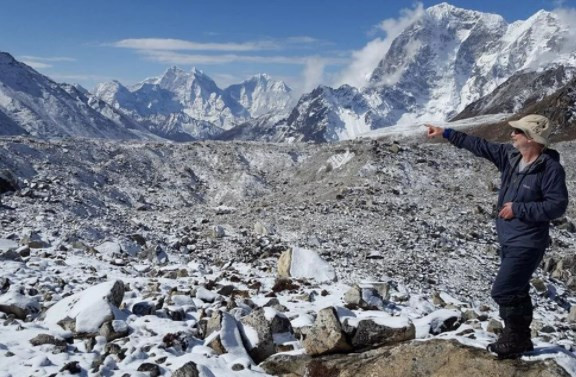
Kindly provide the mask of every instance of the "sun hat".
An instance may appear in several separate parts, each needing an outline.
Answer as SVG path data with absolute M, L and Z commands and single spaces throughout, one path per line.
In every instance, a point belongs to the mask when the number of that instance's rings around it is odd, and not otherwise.
M 522 130 L 530 139 L 532 139 L 538 143 L 547 146 L 549 143 L 549 138 L 552 128 L 549 119 L 544 116 L 535 114 L 531 114 L 525 116 L 518 120 L 508 122 L 511 127 Z

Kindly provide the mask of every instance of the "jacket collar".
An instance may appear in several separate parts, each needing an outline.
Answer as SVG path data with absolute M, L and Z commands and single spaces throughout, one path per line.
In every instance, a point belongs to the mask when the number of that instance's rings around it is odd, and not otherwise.
M 545 149 L 541 155 L 536 159 L 524 173 L 526 174 L 539 171 L 543 169 L 547 162 L 552 160 L 559 161 L 560 156 L 556 150 L 550 149 Z M 510 164 L 515 168 L 518 166 L 519 162 L 522 157 L 521 152 L 514 148 L 509 152 L 508 156 Z

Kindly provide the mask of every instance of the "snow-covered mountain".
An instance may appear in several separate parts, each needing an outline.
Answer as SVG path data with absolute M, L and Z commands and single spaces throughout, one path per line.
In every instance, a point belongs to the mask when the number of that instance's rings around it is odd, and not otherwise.
M 359 90 L 346 84 L 337 89 L 321 86 L 310 93 L 303 95 L 288 118 L 275 126 L 278 140 L 312 141 L 316 142 L 333 141 L 353 138 L 355 135 L 369 131 L 372 123 L 378 123 L 374 118 L 369 104 Z
M 347 85 L 337 88 L 322 86 L 301 96 L 295 106 L 290 88 L 264 74 L 257 75 L 241 83 L 222 89 L 207 75 L 195 68 L 188 72 L 176 67 L 169 68 L 161 76 L 147 79 L 130 88 L 117 81 L 99 84 L 92 95 L 82 88 L 57 84 L 6 54 L 0 55 L 0 116 L 3 120 L 2 134 L 27 134 L 43 137 L 79 136 L 122 139 L 159 137 L 177 141 L 204 139 L 244 139 L 278 141 L 334 141 L 354 138 L 368 131 L 395 125 L 413 126 L 424 123 L 498 112 L 516 112 L 550 94 L 570 81 L 576 71 L 576 50 L 568 48 L 570 26 L 555 13 L 540 11 L 528 19 L 508 24 L 501 16 L 463 9 L 444 3 L 431 7 L 396 37 L 373 72 L 366 88 L 355 88 Z
M 291 90 L 283 81 L 275 81 L 269 76 L 265 74 L 261 74 L 252 77 L 239 84 L 232 85 L 225 89 L 228 94 L 245 108 L 249 112 L 252 117 L 256 118 L 268 113 L 272 112 L 276 113 L 280 110 L 286 110 L 292 103 Z
M 110 104 L 116 109 L 145 125 L 150 131 L 173 140 L 182 141 L 198 138 L 212 138 L 224 131 L 268 113 L 285 114 L 291 101 L 291 90 L 282 82 L 272 80 L 268 75 L 260 75 L 226 89 L 220 89 L 214 81 L 200 70 L 194 69 L 190 72 L 186 72 L 179 68 L 173 66 L 160 77 L 147 79 L 131 88 L 126 87 L 116 81 L 98 85 L 94 91 L 95 96 Z
M 69 84 L 60 84 L 60 87 L 66 91 L 69 95 L 87 105 L 114 123 L 120 128 L 129 130 L 136 135 L 138 135 L 145 139 L 153 139 L 154 135 L 148 131 L 143 125 L 130 118 L 111 106 L 107 103 L 91 94 L 88 90 L 77 84 L 73 85 Z
M 82 137 L 120 139 L 136 139 L 141 137 L 123 126 L 117 124 L 95 110 L 79 98 L 81 92 L 77 91 L 78 96 L 71 95 L 58 84 L 37 72 L 28 66 L 15 60 L 10 54 L 0 52 L 0 110 L 2 121 L 1 134 L 26 134 L 39 137 Z
M 333 140 L 332 129 L 345 129 L 339 136 L 354 137 L 360 120 L 366 121 L 361 127 L 371 129 L 400 124 L 416 124 L 432 121 L 443 121 L 456 115 L 469 104 L 491 93 L 501 84 L 520 71 L 527 72 L 541 70 L 551 65 L 576 66 L 576 51 L 565 49 L 565 43 L 569 36 L 569 27 L 554 13 L 540 11 L 528 19 L 508 24 L 501 16 L 462 9 L 443 3 L 427 9 L 421 17 L 403 31 L 393 42 L 372 74 L 368 86 L 362 89 L 358 107 L 341 104 L 335 107 L 331 98 L 324 99 L 313 96 L 303 96 L 298 105 L 299 118 L 290 124 L 291 134 L 299 133 L 304 141 L 308 139 L 309 126 L 321 113 L 332 113 L 331 119 L 326 118 L 326 133 L 321 135 L 323 140 Z M 332 97 L 328 91 L 324 90 L 322 96 Z M 320 102 L 328 105 L 319 107 Z M 340 109 L 348 109 L 340 114 Z
M 464 110 L 452 119 L 457 120 L 485 114 L 510 113 L 515 113 L 522 109 L 539 101 L 566 85 L 572 78 L 576 76 L 576 67 L 566 67 L 562 65 L 539 71 L 520 72 L 512 76 L 502 84 L 489 94 L 466 106 Z

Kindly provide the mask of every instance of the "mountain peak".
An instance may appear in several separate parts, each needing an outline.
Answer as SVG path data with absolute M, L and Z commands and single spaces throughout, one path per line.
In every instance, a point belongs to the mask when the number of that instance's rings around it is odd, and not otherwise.
M 187 73 L 182 69 L 176 66 L 171 66 L 163 73 L 162 77 L 170 77 L 187 75 Z
M 457 20 L 462 21 L 469 20 L 467 21 L 483 18 L 495 18 L 498 20 L 503 20 L 503 18 L 497 14 L 485 13 L 478 11 L 468 9 L 460 8 L 444 2 L 430 7 L 426 9 L 426 13 L 435 19 L 440 20 Z
M 271 76 L 265 73 L 260 73 L 253 76 L 252 76 L 251 80 L 264 81 L 268 81 L 272 80 Z
M 197 74 L 204 75 L 204 72 L 196 67 L 194 65 L 189 72 L 195 75 Z
M 1 52 L 0 50 L 0 64 L 12 64 L 18 61 L 10 54 L 6 52 Z

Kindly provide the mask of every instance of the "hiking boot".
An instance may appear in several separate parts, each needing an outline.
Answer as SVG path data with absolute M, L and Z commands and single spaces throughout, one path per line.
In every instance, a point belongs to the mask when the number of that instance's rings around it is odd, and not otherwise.
M 531 339 L 529 331 L 523 331 L 519 332 L 507 327 L 495 343 L 491 343 L 487 346 L 487 350 L 491 352 L 496 353 L 499 359 L 508 359 L 519 358 L 523 353 L 533 351 L 534 348 Z

